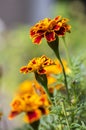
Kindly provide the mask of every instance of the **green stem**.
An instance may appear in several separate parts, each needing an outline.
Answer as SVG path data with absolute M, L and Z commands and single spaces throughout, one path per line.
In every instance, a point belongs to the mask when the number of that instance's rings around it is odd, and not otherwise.
M 68 98 L 68 102 L 70 103 L 70 100 L 68 88 L 67 79 L 64 67 L 60 56 L 59 49 L 59 38 L 57 37 L 56 36 L 56 40 L 52 42 L 49 43 L 48 41 L 48 43 L 49 47 L 53 50 L 56 55 L 56 56 L 58 59 L 62 67 L 62 69 L 64 77 L 64 83 L 65 85 Z
M 69 121 L 68 120 L 66 111 L 64 102 L 62 101 L 61 103 L 64 114 L 65 117 L 68 130 L 70 130 Z
M 61 120 L 59 118 L 60 121 L 60 125 L 61 123 L 59 130 L 63 130 Z
M 64 77 L 64 81 L 65 85 L 68 98 L 68 102 L 70 103 L 70 98 L 68 88 L 67 80 L 65 71 L 61 58 L 59 54 L 59 48 L 58 51 L 55 53 L 60 62 L 60 64 L 61 64 Z
M 48 87 L 46 85 L 44 88 L 45 92 L 46 93 L 49 100 L 52 105 L 53 103 L 51 99 L 51 97 L 48 89 L 45 89 L 46 88 Z

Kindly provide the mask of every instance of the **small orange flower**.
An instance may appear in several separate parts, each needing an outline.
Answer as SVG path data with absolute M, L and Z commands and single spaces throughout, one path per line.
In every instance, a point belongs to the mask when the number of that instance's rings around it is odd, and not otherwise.
M 55 64 L 51 66 L 46 66 L 45 69 L 47 73 L 47 75 L 52 74 L 58 74 L 62 73 L 62 67 L 58 59 L 55 59 L 54 62 Z M 67 64 L 67 62 L 63 59 L 62 58 L 62 62 L 66 73 L 69 74 L 71 71 Z
M 38 44 L 40 44 L 43 37 L 44 38 L 45 36 L 45 39 L 49 42 L 51 42 L 55 40 L 56 38 L 56 36 L 64 36 L 66 32 L 70 32 L 70 30 L 71 26 L 67 24 L 68 20 L 69 19 L 63 18 L 61 20 L 61 16 L 57 16 L 57 17 L 53 19 L 47 18 L 44 19 L 40 21 L 32 27 L 31 27 L 30 31 L 30 35 L 33 40 L 33 43 Z
M 29 62 L 27 66 L 23 66 L 20 70 L 20 72 L 24 73 L 33 72 L 37 72 L 39 74 L 46 74 L 46 70 L 44 68 L 47 66 L 54 64 L 54 62 L 49 58 L 43 55 L 42 57 L 38 58 L 34 58 Z
M 58 80 L 55 76 L 51 75 L 54 74 L 58 75 L 62 73 L 62 67 L 59 61 L 59 60 L 56 59 L 55 61 L 54 59 L 55 65 L 45 67 L 45 69 L 47 73 L 45 74 L 47 74 L 48 84 L 48 88 L 50 93 L 53 93 L 55 89 L 60 90 L 64 90 L 64 84 L 58 84 Z M 70 68 L 68 66 L 66 61 L 64 60 L 62 60 L 62 61 L 66 74 L 70 74 L 71 72 Z
M 24 112 L 25 114 L 25 121 L 29 123 L 33 123 L 35 121 L 39 120 L 42 115 L 50 113 L 49 112 L 48 107 L 50 104 L 48 100 L 47 95 L 45 93 L 41 93 L 41 91 L 40 90 L 44 91 L 41 89 L 40 89 L 38 93 L 38 89 L 41 88 L 41 87 L 42 86 L 35 87 L 37 86 L 36 81 L 31 80 L 33 81 L 31 81 L 24 81 L 20 86 L 18 90 L 18 92 L 16 96 L 13 100 L 11 104 L 11 107 L 12 109 L 10 113 L 8 118 L 11 120 L 12 119 L 18 115 Z M 32 88 L 32 93 L 31 91 Z

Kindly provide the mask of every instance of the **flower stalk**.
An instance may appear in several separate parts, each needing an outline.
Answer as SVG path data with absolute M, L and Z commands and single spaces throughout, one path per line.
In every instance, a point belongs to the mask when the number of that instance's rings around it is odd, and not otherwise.
M 53 50 L 60 63 L 61 64 L 64 77 L 64 83 L 65 85 L 68 98 L 68 102 L 70 103 L 70 99 L 68 87 L 67 79 L 66 74 L 63 63 L 62 62 L 59 51 L 59 39 L 60 38 L 56 37 L 56 40 L 52 42 L 48 43 L 49 47 Z
M 68 130 L 70 130 L 69 120 L 68 122 L 68 120 L 66 111 L 64 101 L 61 101 L 62 108 L 65 118 Z

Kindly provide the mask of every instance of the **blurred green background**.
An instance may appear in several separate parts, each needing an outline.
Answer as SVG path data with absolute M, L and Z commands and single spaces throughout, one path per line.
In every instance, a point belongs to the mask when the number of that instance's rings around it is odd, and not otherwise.
M 40 56 L 44 54 L 50 57 L 55 58 L 55 56 L 51 49 L 47 45 L 45 40 L 43 40 L 42 44 L 38 46 L 33 44 L 29 36 L 29 32 L 31 25 L 27 24 L 23 24 L 13 27 L 9 28 L 8 28 L 2 32 L 0 32 L 0 101 L 0 107 L 4 114 L 4 116 L 1 122 L 1 125 L 2 129 L 0 130 L 5 130 L 4 125 L 3 127 L 4 121 L 7 122 L 7 127 L 9 127 L 9 130 L 15 127 L 19 126 L 17 119 L 19 122 L 20 117 L 18 117 L 12 121 L 11 120 L 12 125 L 11 123 L 12 126 L 9 126 L 10 122 L 7 118 L 8 115 L 10 110 L 10 106 L 9 105 L 20 83 L 26 79 L 31 79 L 33 78 L 33 74 L 24 75 L 19 72 L 20 67 L 27 64 L 29 60 L 33 58 L 34 57 Z M 68 49 L 69 52 L 71 57 L 84 56 L 85 58 L 86 54 L 86 11 L 85 7 L 86 8 L 85 4 L 81 1 L 77 0 L 73 1 L 59 0 L 60 1 L 55 1 L 50 5 L 51 12 L 49 15 L 49 17 L 53 18 L 57 16 L 58 15 L 62 15 L 60 16 L 70 19 L 69 24 L 72 26 L 71 33 L 66 35 L 66 38 Z M 63 42 L 61 38 L 60 40 L 60 51 L 63 58 L 67 58 L 65 56 L 65 52 Z M 85 62 L 85 66 L 86 64 L 86 60 Z

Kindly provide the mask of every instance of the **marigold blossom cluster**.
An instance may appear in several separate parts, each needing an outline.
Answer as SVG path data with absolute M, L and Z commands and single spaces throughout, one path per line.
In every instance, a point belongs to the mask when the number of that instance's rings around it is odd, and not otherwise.
M 49 112 L 48 108 L 50 104 L 47 98 L 47 95 L 46 95 L 41 87 L 41 86 L 38 85 L 36 81 L 24 81 L 20 86 L 17 94 L 13 100 L 11 104 L 12 109 L 9 115 L 9 119 L 13 119 L 15 116 L 19 115 L 19 114 L 24 112 L 25 114 L 24 120 L 29 123 L 33 123 L 33 122 L 38 120 L 40 119 L 42 115 L 46 114 L 50 113 Z
M 42 115 L 47 114 L 49 114 L 49 109 L 48 109 L 50 105 L 49 101 L 45 92 L 42 86 L 39 85 L 36 80 L 32 81 L 27 81 L 29 80 L 25 81 L 20 85 L 20 86 L 16 95 L 11 104 L 12 109 L 9 115 L 9 119 L 13 119 L 16 116 L 22 113 L 26 113 L 25 114 L 24 120 L 29 123 L 33 123 L 33 122 L 38 120 L 40 119 Z M 51 66 L 46 66 L 45 68 L 48 81 L 48 86 L 49 92 L 52 94 L 53 93 L 55 89 L 60 90 L 64 90 L 64 85 L 62 84 L 57 84 L 55 85 L 53 84 L 57 82 L 57 79 L 51 75 L 54 74 L 58 74 L 62 73 L 62 69 L 60 64 L 58 60 L 54 60 L 54 64 Z M 63 62 L 66 73 L 70 74 L 69 73 L 71 72 L 67 65 L 66 61 L 64 59 Z M 37 59 L 39 62 L 39 58 L 35 58 L 36 62 L 37 62 Z M 35 60 L 31 60 L 30 63 L 33 63 L 31 62 Z M 36 69 L 39 67 L 35 66 L 37 67 Z
M 70 32 L 71 26 L 66 23 L 69 21 L 69 20 L 65 18 L 61 18 L 61 16 L 57 16 L 57 17 L 53 19 L 47 18 L 44 19 L 39 21 L 38 23 L 31 27 L 30 32 L 30 37 L 32 38 L 33 42 L 33 43 L 38 44 L 40 44 L 42 40 L 42 38 L 44 38 L 49 42 L 55 41 L 56 40 L 56 36 L 64 36 L 66 32 Z
M 48 66 L 55 64 L 56 63 L 52 62 L 54 61 L 49 58 L 43 55 L 43 56 L 38 58 L 34 58 L 29 62 L 27 66 L 22 67 L 20 70 L 20 72 L 24 73 L 33 72 L 37 72 L 39 74 L 46 74 L 46 70 L 44 69 L 47 65 Z
M 25 74 L 29 73 L 34 72 L 36 80 L 32 81 L 26 81 L 21 84 L 17 93 L 11 104 L 11 107 L 12 109 L 9 115 L 9 119 L 13 119 L 16 116 L 22 113 L 25 113 L 25 121 L 29 123 L 32 123 L 40 119 L 42 115 L 50 114 L 49 113 L 49 108 L 51 104 L 50 99 L 48 94 L 52 95 L 55 89 L 56 90 L 65 90 L 65 83 L 61 84 L 58 84 L 57 81 L 58 79 L 52 74 L 57 75 L 63 73 L 63 68 L 64 66 L 65 73 L 67 74 L 71 73 L 71 71 L 67 65 L 66 61 L 64 60 L 62 60 L 62 62 L 63 66 L 62 66 L 59 60 L 53 60 L 44 55 L 43 56 L 34 58 L 32 60 L 31 59 L 27 65 L 20 68 L 20 72 Z M 65 32 L 70 32 L 70 30 L 71 26 L 67 24 L 68 20 L 69 19 L 63 18 L 60 17 L 62 16 L 58 16 L 54 19 L 46 18 L 40 21 L 32 27 L 31 26 L 30 32 L 30 36 L 35 44 L 40 44 L 42 40 L 42 38 L 45 38 L 49 44 L 53 41 L 57 40 L 56 39 L 56 37 L 63 36 L 67 33 Z M 43 90 L 46 90 L 43 88 L 43 81 L 47 82 L 46 83 L 46 86 L 44 86 L 49 92 L 50 93 L 46 93 L 48 92 Z M 40 86 L 39 81 L 42 82 Z M 43 78 L 42 80 L 43 76 L 45 76 L 44 79 Z

